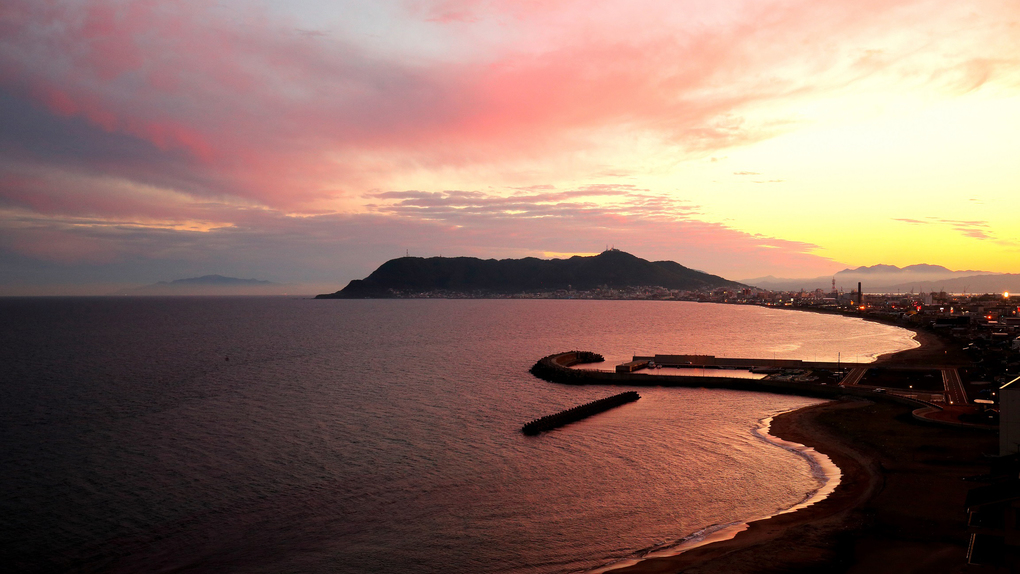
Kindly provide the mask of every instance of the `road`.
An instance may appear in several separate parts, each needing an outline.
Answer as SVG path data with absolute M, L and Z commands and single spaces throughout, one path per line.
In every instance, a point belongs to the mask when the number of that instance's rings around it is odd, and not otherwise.
M 964 406 L 968 404 L 967 395 L 960 378 L 957 369 L 953 368 L 946 368 L 941 370 L 949 404 L 960 406 Z
M 868 369 L 865 367 L 858 367 L 851 370 L 841 382 L 840 384 L 844 386 L 856 386 L 860 381 Z

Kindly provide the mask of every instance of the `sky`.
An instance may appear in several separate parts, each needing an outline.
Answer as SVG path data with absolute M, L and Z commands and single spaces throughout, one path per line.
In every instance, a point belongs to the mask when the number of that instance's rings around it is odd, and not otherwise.
M 861 265 L 935 263 L 952 269 L 1020 273 L 1020 2 L 1013 0 L 671 0 L 665 1 L 407 0 L 5 0 L 0 6 L 0 295 L 105 294 L 121 287 L 212 274 L 288 283 L 311 292 L 334 291 L 397 256 L 551 257 L 594 254 L 612 246 L 650 260 L 670 260 L 731 279 L 818 276 Z

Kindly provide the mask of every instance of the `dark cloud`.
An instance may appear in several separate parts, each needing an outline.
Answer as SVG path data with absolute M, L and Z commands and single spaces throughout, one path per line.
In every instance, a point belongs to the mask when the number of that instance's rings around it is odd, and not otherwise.
M 36 103 L 0 87 L 0 157 L 0 173 L 21 173 L 33 171 L 59 171 L 93 176 L 120 177 L 144 184 L 168 187 L 198 195 L 207 194 L 216 187 L 214 178 L 204 173 L 204 169 L 176 150 L 162 150 L 148 141 L 125 133 L 105 130 L 81 117 L 58 116 L 41 107 Z M 229 191 L 221 187 L 218 192 Z

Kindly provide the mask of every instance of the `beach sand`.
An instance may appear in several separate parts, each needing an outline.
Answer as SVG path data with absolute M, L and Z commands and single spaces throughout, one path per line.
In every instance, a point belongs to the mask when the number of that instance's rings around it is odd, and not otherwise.
M 611 572 L 618 574 L 693 572 L 702 573 L 781 572 L 843 572 L 867 574 L 921 572 L 981 572 L 985 570 L 965 565 L 968 534 L 964 504 L 967 490 L 980 484 L 962 479 L 987 473 L 989 469 L 985 455 L 997 452 L 997 434 L 989 431 L 944 427 L 916 421 L 911 415 L 912 408 L 897 404 L 858 399 L 829 402 L 780 415 L 772 423 L 770 435 L 809 446 L 829 457 L 842 471 L 841 483 L 829 497 L 807 508 L 752 523 L 732 539 L 709 544 L 674 556 L 651 558 Z M 922 347 L 878 358 L 882 364 L 920 365 L 955 364 L 961 357 L 939 338 L 922 330 L 917 337 Z
M 905 327 L 901 325 L 895 325 L 901 328 L 905 328 L 914 332 L 914 338 L 921 346 L 898 352 L 881 355 L 876 358 L 876 365 L 892 365 L 908 367 L 921 367 L 930 366 L 934 367 L 967 365 L 970 361 L 962 349 L 962 345 L 948 341 L 933 333 L 922 329 Z

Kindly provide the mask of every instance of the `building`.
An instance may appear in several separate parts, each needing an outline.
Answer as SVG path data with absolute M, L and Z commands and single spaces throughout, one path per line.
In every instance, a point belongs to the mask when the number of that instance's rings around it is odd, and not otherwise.
M 1020 453 L 1020 381 L 1020 376 L 1001 386 L 999 391 L 1000 417 L 1000 427 L 999 431 L 1000 445 L 999 456 L 1014 455 Z
M 1020 561 L 1020 480 L 1011 479 L 1002 482 L 976 488 L 968 492 L 965 504 L 968 515 L 968 526 L 971 533 L 967 554 L 968 564 L 990 566 L 1007 569 L 1011 572 L 1016 572 Z
M 615 366 L 615 372 L 620 373 L 629 373 L 649 367 L 649 361 L 646 359 L 642 360 L 635 360 Z

